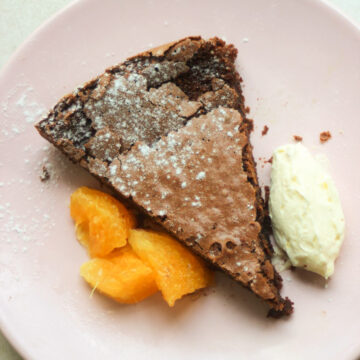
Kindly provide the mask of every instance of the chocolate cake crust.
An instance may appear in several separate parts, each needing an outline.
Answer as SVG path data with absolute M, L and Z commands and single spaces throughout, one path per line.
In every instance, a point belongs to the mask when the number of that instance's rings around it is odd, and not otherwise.
M 245 117 L 244 102 L 240 86 L 240 77 L 235 69 L 234 63 L 237 52 L 235 48 L 216 38 L 205 41 L 199 37 L 189 37 L 140 54 L 108 70 L 103 74 L 61 99 L 48 116 L 36 125 L 39 132 L 68 156 L 118 192 L 121 198 L 129 200 L 185 245 L 249 289 L 269 304 L 271 316 L 289 315 L 292 311 L 292 302 L 280 296 L 281 279 L 270 262 L 272 251 L 271 245 L 261 228 L 264 220 L 264 203 L 261 197 L 249 136 L 251 124 Z

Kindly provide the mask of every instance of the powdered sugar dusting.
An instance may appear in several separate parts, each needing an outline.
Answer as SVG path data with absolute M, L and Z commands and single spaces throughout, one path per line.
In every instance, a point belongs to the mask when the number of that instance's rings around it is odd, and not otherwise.
M 115 75 L 108 85 L 106 91 L 100 100 L 90 98 L 84 107 L 84 111 L 87 117 L 93 120 L 94 127 L 98 130 L 107 127 L 114 132 L 122 134 L 122 141 L 126 149 L 139 140 L 149 143 L 151 139 L 169 131 L 171 129 L 175 129 L 180 128 L 183 124 L 185 117 L 192 114 L 190 110 L 185 111 L 183 107 L 189 104 L 185 101 L 183 105 L 179 103 L 171 102 L 171 96 L 169 96 L 169 92 L 162 88 L 147 90 L 148 82 L 147 78 L 141 74 L 132 73 L 127 77 L 120 75 Z M 151 74 L 150 69 L 147 74 Z
M 32 252 L 39 246 L 45 246 L 49 241 L 56 226 L 58 218 L 68 217 L 68 200 L 66 196 L 60 204 L 53 200 L 57 189 L 66 192 L 70 195 L 74 188 L 84 184 L 84 173 L 74 170 L 75 166 L 58 150 L 46 143 L 42 146 L 30 144 L 18 148 L 18 164 L 12 174 L 8 173 L 2 178 L 0 189 L 0 236 L 2 244 L 9 247 L 12 253 L 16 254 Z M 41 182 L 40 177 L 44 166 L 48 171 L 51 177 L 45 182 Z M 64 208 L 61 213 L 59 213 L 59 209 Z
M 37 96 L 33 87 L 25 82 L 21 82 L 6 95 L 0 102 L 0 109 L 2 121 L 2 129 L 1 131 L 4 136 L 8 138 L 12 138 L 17 135 L 21 134 L 26 130 L 29 125 L 27 124 L 33 124 L 40 119 L 46 113 L 46 109 L 42 103 L 37 100 Z M 13 118 L 17 118 L 16 126 L 14 123 Z
M 196 176 L 196 180 L 201 180 L 205 179 L 206 175 L 207 174 L 203 171 L 199 172 Z
M 27 87 L 21 96 L 16 103 L 16 106 L 22 109 L 23 110 L 24 118 L 25 121 L 32 124 L 39 120 L 40 117 L 45 113 L 46 109 L 38 103 L 36 101 L 32 100 L 32 97 L 34 90 L 32 87 Z
M 18 213 L 17 209 L 12 206 L 8 201 L 5 205 L 0 207 L 0 231 L 3 241 L 12 245 L 14 251 L 17 252 L 20 248 L 25 253 L 30 245 L 34 244 L 37 245 L 42 245 L 44 240 L 49 236 L 49 232 L 55 227 L 55 221 L 46 213 L 41 213 L 40 207 L 34 206 L 33 208 L 29 208 L 25 213 L 19 214 Z M 43 235 L 41 238 L 35 235 L 39 230 L 40 228 Z

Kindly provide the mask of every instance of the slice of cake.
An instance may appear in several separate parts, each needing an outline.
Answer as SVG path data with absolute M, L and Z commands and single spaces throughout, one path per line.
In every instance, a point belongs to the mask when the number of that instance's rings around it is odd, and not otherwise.
M 262 229 L 265 215 L 263 201 L 261 197 L 249 137 L 251 122 L 246 119 L 239 77 L 234 64 L 237 53 L 235 48 L 216 38 L 205 41 L 199 37 L 190 37 L 135 56 L 121 64 L 106 70 L 103 74 L 61 99 L 51 112 L 37 126 L 39 133 L 60 149 L 73 161 L 78 163 L 102 181 L 114 188 L 121 198 L 129 201 L 196 253 L 243 285 L 269 304 L 271 316 L 289 315 L 292 311 L 292 302 L 280 296 L 281 279 L 270 262 L 272 248 Z

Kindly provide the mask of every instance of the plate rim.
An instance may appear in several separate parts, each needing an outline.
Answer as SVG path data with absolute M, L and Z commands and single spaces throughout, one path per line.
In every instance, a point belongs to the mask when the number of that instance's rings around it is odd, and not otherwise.
M 13 65 L 32 44 L 35 39 L 44 32 L 46 32 L 48 27 L 55 21 L 66 15 L 67 13 L 72 11 L 77 7 L 84 6 L 94 0 L 73 0 L 52 15 L 34 30 L 17 48 L 7 60 L 0 70 L 0 84 L 3 78 Z M 30 346 L 29 348 L 27 342 L 22 340 L 16 335 L 16 331 L 9 325 L 3 312 L 0 309 L 0 329 L 4 337 L 21 357 L 27 360 L 40 360 L 35 358 Z M 342 24 L 348 26 L 357 36 L 360 40 L 360 24 L 346 14 L 334 4 L 326 0 L 299 0 L 305 3 L 312 4 L 308 6 L 315 6 L 320 7 L 325 14 L 329 14 L 336 17 L 340 20 L 341 19 Z M 353 355 L 355 356 L 360 354 L 360 343 L 358 346 L 354 346 L 354 351 Z

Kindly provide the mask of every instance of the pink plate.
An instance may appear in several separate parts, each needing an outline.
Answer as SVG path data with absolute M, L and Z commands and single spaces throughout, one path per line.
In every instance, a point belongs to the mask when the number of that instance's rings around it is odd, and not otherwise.
M 3 331 L 24 357 L 37 360 L 76 359 L 210 359 L 353 359 L 360 354 L 360 260 L 360 224 L 356 207 L 360 197 L 360 174 L 358 157 L 360 153 L 360 33 L 357 28 L 322 2 L 313 0 L 199 1 L 88 0 L 76 2 L 37 31 L 16 54 L 0 76 L 0 232 L 0 322 Z M 219 273 L 216 286 L 208 290 L 205 296 L 190 296 L 178 302 L 174 309 L 168 308 L 158 294 L 134 306 L 122 306 L 96 294 L 90 298 L 90 289 L 79 276 L 79 267 L 88 257 L 76 240 L 68 206 L 70 193 L 80 185 L 98 186 L 97 182 L 78 167 L 72 165 L 36 133 L 33 123 L 64 94 L 109 66 L 147 48 L 189 35 L 209 37 L 216 35 L 234 43 L 239 50 L 238 67 L 243 77 L 246 100 L 256 125 L 252 138 L 262 184 L 268 184 L 270 167 L 266 162 L 275 146 L 292 141 L 293 134 L 303 136 L 305 144 L 315 152 L 325 153 L 331 161 L 332 171 L 340 192 L 347 221 L 347 234 L 336 268 L 335 274 L 327 284 L 317 276 L 299 271 L 283 273 L 285 294 L 295 301 L 296 311 L 288 320 L 266 319 L 266 309 L 254 296 Z M 328 129 L 334 137 L 327 143 L 320 146 L 319 133 Z M 51 178 L 46 182 L 40 182 L 41 167 L 45 164 L 50 168 Z M 269 125 L 268 135 L 260 136 L 264 125 Z

